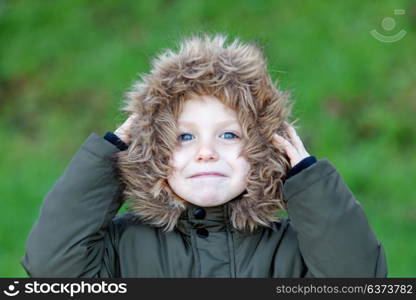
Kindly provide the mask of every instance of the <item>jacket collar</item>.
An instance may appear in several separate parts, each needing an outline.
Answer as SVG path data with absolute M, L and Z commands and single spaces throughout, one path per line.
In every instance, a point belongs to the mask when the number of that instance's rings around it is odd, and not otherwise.
M 221 231 L 227 228 L 232 231 L 235 231 L 230 222 L 231 210 L 229 202 L 218 206 L 210 207 L 201 207 L 188 202 L 187 207 L 182 213 L 178 220 L 178 222 L 176 226 L 178 230 L 185 234 L 190 235 L 191 229 L 205 228 L 210 231 Z

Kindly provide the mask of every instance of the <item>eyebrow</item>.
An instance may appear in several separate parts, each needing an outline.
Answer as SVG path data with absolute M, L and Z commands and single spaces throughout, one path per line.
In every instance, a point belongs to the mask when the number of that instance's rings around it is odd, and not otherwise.
M 224 121 L 215 123 L 215 125 L 220 126 L 225 126 L 231 124 L 238 124 L 237 120 L 228 120 Z M 191 127 L 195 125 L 195 123 L 193 122 L 182 121 L 178 121 L 179 126 L 180 125 L 184 125 L 191 126 Z

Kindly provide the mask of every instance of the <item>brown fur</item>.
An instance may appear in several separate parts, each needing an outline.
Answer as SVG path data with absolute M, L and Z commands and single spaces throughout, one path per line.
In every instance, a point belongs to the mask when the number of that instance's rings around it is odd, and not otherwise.
M 151 73 L 142 75 L 126 95 L 125 104 L 121 109 L 129 114 L 137 113 L 140 117 L 131 129 L 132 143 L 127 151 L 117 152 L 117 164 L 121 181 L 125 184 L 124 196 L 131 201 L 130 210 L 141 220 L 169 231 L 174 228 L 181 214 L 186 208 L 186 202 L 174 193 L 167 183 L 167 176 L 171 170 L 168 165 L 169 157 L 177 142 L 177 128 L 176 122 L 185 101 L 194 95 L 213 95 L 229 107 L 236 110 L 246 142 L 243 152 L 251 166 L 246 192 L 230 202 L 231 210 L 231 224 L 235 229 L 253 231 L 259 226 L 267 226 L 278 220 L 276 213 L 286 207 L 282 197 L 282 178 L 290 167 L 289 159 L 282 150 L 275 147 L 272 142 L 272 134 L 277 132 L 287 139 L 282 124 L 290 115 L 292 104 L 289 100 L 289 93 L 280 91 L 273 83 L 267 71 L 266 61 L 259 47 L 254 44 L 240 42 L 237 38 L 226 46 L 227 37 L 222 34 L 213 35 L 191 36 L 183 41 L 177 51 L 167 50 L 157 56 L 152 62 Z

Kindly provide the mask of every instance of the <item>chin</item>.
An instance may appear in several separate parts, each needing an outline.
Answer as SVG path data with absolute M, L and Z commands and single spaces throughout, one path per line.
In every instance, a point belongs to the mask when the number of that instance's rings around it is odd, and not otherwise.
M 227 202 L 229 202 L 228 201 L 220 199 L 216 200 L 206 200 L 208 201 L 200 200 L 200 199 L 196 201 L 188 201 L 195 205 L 202 207 L 209 207 L 218 206 L 223 204 Z

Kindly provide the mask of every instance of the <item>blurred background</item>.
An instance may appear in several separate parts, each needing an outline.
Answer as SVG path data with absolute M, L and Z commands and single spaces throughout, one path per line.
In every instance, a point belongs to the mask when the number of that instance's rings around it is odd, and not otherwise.
M 185 0 L 117 1 L 104 0 L 0 1 L 0 143 L 3 154 L 0 158 L 0 200 L 3 213 L 0 219 L 0 277 L 27 277 L 19 261 L 24 252 L 25 241 L 38 215 L 42 200 L 88 135 L 93 132 L 103 135 L 107 131 L 114 131 L 126 118 L 119 109 L 123 95 L 140 73 L 149 72 L 151 58 L 165 48 L 174 47 L 181 37 L 200 32 L 221 32 L 246 41 L 256 41 L 264 47 L 272 77 L 280 82 L 282 89 L 291 90 L 295 104 L 293 114 L 298 119 L 299 133 L 309 153 L 331 161 L 362 205 L 378 238 L 384 245 L 388 261 L 389 277 L 416 277 L 416 271 L 416 186 L 416 128 L 415 124 L 416 106 L 416 1 L 379 1 L 232 1 L 228 0 L 216 1 Z

